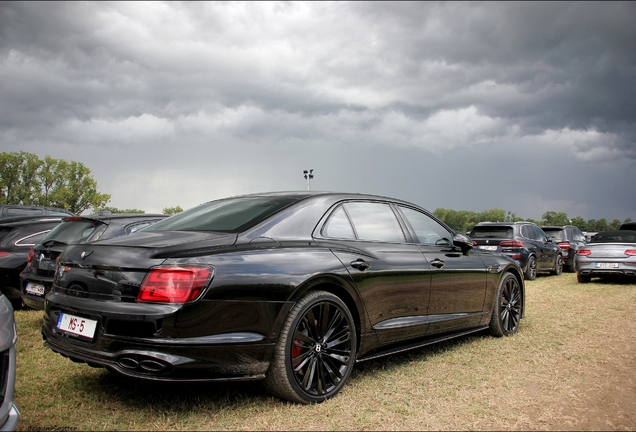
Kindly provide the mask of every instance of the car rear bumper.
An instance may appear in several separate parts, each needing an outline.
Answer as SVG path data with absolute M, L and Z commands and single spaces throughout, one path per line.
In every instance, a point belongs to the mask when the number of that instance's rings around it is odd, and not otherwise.
M 83 362 L 95 367 L 103 367 L 127 376 L 158 381 L 217 381 L 263 379 L 269 367 L 276 343 L 276 321 L 281 312 L 285 315 L 293 303 L 281 302 L 267 302 L 213 301 L 190 305 L 189 309 L 180 305 L 107 302 L 76 298 L 51 293 L 47 297 L 42 333 L 46 345 L 54 351 L 77 362 Z M 58 329 L 61 325 L 61 313 L 96 322 L 96 329 L 91 337 L 83 337 Z

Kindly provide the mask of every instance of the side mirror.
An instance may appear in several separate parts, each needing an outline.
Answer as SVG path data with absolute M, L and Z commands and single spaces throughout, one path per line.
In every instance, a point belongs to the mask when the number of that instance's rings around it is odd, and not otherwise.
M 473 247 L 473 241 L 470 237 L 465 234 L 461 233 L 456 233 L 453 238 L 453 242 L 454 246 L 458 246 L 462 251 L 463 254 L 467 256 L 470 254 L 470 251 Z

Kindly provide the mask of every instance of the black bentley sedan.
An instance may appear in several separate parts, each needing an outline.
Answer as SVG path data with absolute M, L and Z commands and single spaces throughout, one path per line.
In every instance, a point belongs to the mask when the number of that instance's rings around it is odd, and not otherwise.
M 205 381 L 264 380 L 265 388 L 278 397 L 300 403 L 321 402 L 339 393 L 355 363 L 487 329 L 495 336 L 514 335 L 524 314 L 524 279 L 520 267 L 508 257 L 487 251 L 472 251 L 472 239 L 450 229 L 424 209 L 404 201 L 369 195 L 313 192 L 282 192 L 241 196 L 209 202 L 124 237 L 68 247 L 59 257 L 52 290 L 46 297 L 43 332 L 46 345 L 63 356 L 130 377 L 162 381 Z

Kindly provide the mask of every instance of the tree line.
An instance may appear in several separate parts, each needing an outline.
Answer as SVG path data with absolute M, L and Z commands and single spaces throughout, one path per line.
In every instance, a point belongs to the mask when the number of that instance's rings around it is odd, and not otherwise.
M 437 217 L 453 229 L 460 232 L 467 232 L 471 230 L 474 225 L 480 222 L 505 222 L 528 221 L 532 222 L 540 226 L 559 226 L 572 225 L 585 232 L 594 232 L 612 230 L 618 229 L 622 223 L 632 221 L 629 218 L 622 221 L 618 219 L 614 219 L 610 222 L 603 218 L 597 220 L 593 219 L 586 220 L 579 216 L 571 218 L 568 217 L 567 213 L 550 211 L 544 213 L 541 220 L 517 217 L 515 213 L 495 208 L 479 213 L 471 211 L 462 210 L 458 211 L 450 209 L 438 208 L 433 213 Z
M 105 206 L 110 202 L 111 194 L 98 193 L 96 181 L 92 178 L 90 169 L 79 162 L 56 159 L 47 155 L 43 160 L 33 153 L 23 152 L 0 153 L 0 204 L 16 204 L 46 206 L 63 208 L 79 215 L 90 208 L 94 211 L 107 210 L 113 213 L 146 213 L 139 209 L 121 209 Z M 488 221 L 494 222 L 501 221 L 512 222 L 525 220 L 533 222 L 540 226 L 552 225 L 556 226 L 573 225 L 584 231 L 593 232 L 618 229 L 622 222 L 616 218 L 610 222 L 604 219 L 591 219 L 587 221 L 580 217 L 569 218 L 566 213 L 550 211 L 543 214 L 540 221 L 517 217 L 515 213 L 495 208 L 479 213 L 471 211 L 439 208 L 434 211 L 434 215 L 456 231 L 468 232 L 476 223 Z M 163 208 L 163 214 L 174 214 L 184 211 L 180 206 Z

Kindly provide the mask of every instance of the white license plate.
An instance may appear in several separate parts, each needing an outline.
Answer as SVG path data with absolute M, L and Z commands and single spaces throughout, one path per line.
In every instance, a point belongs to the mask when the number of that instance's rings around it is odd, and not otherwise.
M 595 267 L 598 268 L 617 268 L 619 267 L 619 263 L 595 263 Z
M 62 331 L 93 339 L 97 325 L 97 321 L 84 318 L 64 313 L 60 313 L 60 314 L 56 328 Z
M 45 288 L 42 284 L 27 283 L 25 290 L 26 293 L 38 296 L 44 296 L 45 292 Z
M 483 245 L 479 246 L 479 249 L 490 251 L 495 251 L 497 250 L 497 246 L 492 246 L 490 245 L 486 246 Z

